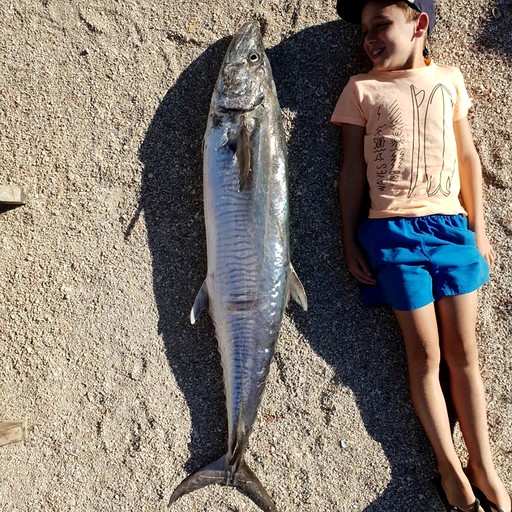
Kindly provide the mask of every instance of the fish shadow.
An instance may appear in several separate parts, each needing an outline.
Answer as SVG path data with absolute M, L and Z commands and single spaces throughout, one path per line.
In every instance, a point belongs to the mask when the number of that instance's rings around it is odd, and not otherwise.
M 201 316 L 196 326 L 190 325 L 190 311 L 196 295 L 206 274 L 206 249 L 202 194 L 202 140 L 214 83 L 230 38 L 224 38 L 208 48 L 189 66 L 184 70 L 159 104 L 139 150 L 139 158 L 143 165 L 139 209 L 143 214 L 152 261 L 153 289 L 158 312 L 158 331 L 162 338 L 168 362 L 178 386 L 183 394 L 190 415 L 191 437 L 188 447 L 190 456 L 184 467 L 189 473 L 224 453 L 227 431 L 221 367 L 212 325 L 207 313 Z M 125 236 L 129 237 L 138 216 L 129 225 Z
M 380 445 L 389 464 L 391 476 L 385 491 L 365 511 L 397 510 L 432 510 L 431 493 L 420 486 L 428 481 L 433 471 L 433 461 L 411 406 L 407 390 L 405 359 L 398 329 L 391 313 L 385 310 L 365 311 L 359 304 L 357 287 L 344 269 L 335 182 L 340 159 L 340 131 L 329 124 L 330 115 L 340 91 L 350 76 L 364 67 L 357 31 L 340 20 L 304 29 L 266 51 L 272 66 L 281 107 L 289 111 L 293 120 L 287 127 L 290 176 L 290 223 L 292 259 L 306 290 L 310 307 L 307 315 L 292 306 L 287 312 L 315 352 L 334 369 L 336 381 L 352 390 L 367 432 Z M 190 308 L 206 274 L 206 250 L 202 200 L 201 146 L 213 87 L 230 38 L 224 38 L 212 45 L 184 70 L 159 104 L 139 151 L 143 169 L 139 207 L 145 222 L 153 270 L 153 288 L 159 317 L 158 330 L 161 334 L 170 368 L 182 393 L 190 414 L 191 434 L 186 471 L 190 473 L 224 453 L 227 431 L 221 367 L 213 327 L 208 315 L 202 315 L 199 326 L 190 327 Z M 128 238 L 135 222 L 135 217 L 125 233 Z

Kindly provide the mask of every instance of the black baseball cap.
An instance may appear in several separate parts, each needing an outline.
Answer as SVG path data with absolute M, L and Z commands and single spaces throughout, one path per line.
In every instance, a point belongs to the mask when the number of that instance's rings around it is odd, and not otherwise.
M 357 24 L 361 24 L 361 15 L 363 7 L 370 0 L 337 0 L 337 4 L 336 8 L 340 17 L 346 21 Z M 434 0 L 405 0 L 406 3 L 419 12 L 425 12 L 429 17 L 429 24 L 428 32 L 429 36 L 435 26 L 435 5 Z

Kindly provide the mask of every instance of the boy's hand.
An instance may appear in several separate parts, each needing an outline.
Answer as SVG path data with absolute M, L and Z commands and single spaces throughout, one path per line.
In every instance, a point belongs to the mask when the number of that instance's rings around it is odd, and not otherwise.
M 496 256 L 494 250 L 491 245 L 485 232 L 481 233 L 475 233 L 476 239 L 476 245 L 478 249 L 482 255 L 491 268 L 495 262 Z
M 352 246 L 354 247 L 346 248 L 345 252 L 346 260 L 346 264 L 349 271 L 360 283 L 371 285 L 376 284 L 376 280 L 373 276 L 369 266 L 362 252 L 357 245 Z

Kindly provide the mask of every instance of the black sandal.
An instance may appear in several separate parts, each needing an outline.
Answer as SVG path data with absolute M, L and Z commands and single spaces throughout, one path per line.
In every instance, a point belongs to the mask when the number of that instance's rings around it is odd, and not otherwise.
M 449 503 L 445 492 L 442 486 L 441 479 L 440 475 L 436 475 L 433 479 L 432 484 L 433 482 L 434 489 L 440 502 L 443 506 L 446 512 L 487 512 L 481 507 L 479 498 L 477 496 L 474 505 L 469 509 L 464 509 L 454 506 Z
M 484 512 L 493 512 L 493 510 L 497 512 L 505 512 L 498 505 L 488 499 L 484 492 L 479 488 L 473 485 L 472 486 L 473 492 L 477 498 L 481 503 Z

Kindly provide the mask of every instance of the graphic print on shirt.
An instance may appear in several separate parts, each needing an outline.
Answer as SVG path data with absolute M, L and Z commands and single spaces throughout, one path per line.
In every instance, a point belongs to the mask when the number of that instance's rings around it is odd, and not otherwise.
M 456 167 L 456 159 L 451 169 L 445 167 L 445 156 L 447 129 L 451 118 L 448 114 L 454 106 L 452 94 L 444 84 L 437 84 L 433 89 L 427 102 L 424 121 L 423 141 L 421 135 L 420 125 L 421 113 L 420 108 L 425 98 L 426 94 L 424 90 L 418 90 L 411 84 L 411 92 L 413 107 L 413 136 L 410 189 L 409 187 L 408 198 L 412 195 L 416 187 L 421 165 L 421 155 L 423 151 L 423 165 L 427 186 L 426 190 L 429 197 L 441 192 L 445 196 L 450 195 L 451 183 Z M 441 129 L 442 133 L 442 170 L 435 169 L 429 170 L 427 154 L 431 154 L 427 135 L 429 127 L 429 114 L 432 110 L 436 116 L 442 111 Z M 433 149 L 438 152 L 438 147 Z
M 410 86 L 412 106 L 412 123 L 408 125 L 412 132 L 412 139 L 410 143 L 410 174 L 407 197 L 411 197 L 414 193 L 418 194 L 417 188 L 420 182 L 424 187 L 423 191 L 430 197 L 437 194 L 450 195 L 453 176 L 457 166 L 456 156 L 451 163 L 446 161 L 445 152 L 447 145 L 447 137 L 452 136 L 453 110 L 454 103 L 453 94 L 446 85 L 439 83 L 434 86 L 427 100 L 427 91 Z M 405 145 L 407 127 L 400 109 L 399 103 L 396 99 L 391 105 L 381 105 L 377 111 L 377 126 L 373 135 L 373 150 L 377 189 L 384 193 L 389 188 L 393 189 L 393 183 L 402 181 L 403 163 L 406 154 Z M 431 163 L 433 154 L 438 165 Z
M 442 84 L 438 84 L 433 90 L 429 98 L 425 115 L 424 142 L 424 162 L 427 181 L 427 193 L 429 197 L 434 195 L 440 191 L 444 196 L 448 196 L 450 193 L 453 176 L 456 169 L 457 162 L 455 158 L 452 167 L 447 170 L 446 165 L 445 157 L 447 130 L 451 128 L 448 124 L 452 122 L 451 117 L 447 115 L 451 110 L 454 104 L 452 95 L 449 89 Z M 438 112 L 442 109 L 443 114 L 442 121 L 442 167 L 440 171 L 433 170 L 433 172 L 429 172 L 427 154 L 431 154 L 428 145 L 428 141 L 426 137 L 429 119 L 429 112 L 433 109 L 434 112 Z
M 425 90 L 416 91 L 415 85 L 411 85 L 411 90 L 413 109 L 413 132 L 411 169 L 411 177 L 408 197 L 411 196 L 416 187 L 419 174 L 420 158 L 421 151 L 420 150 L 421 141 L 420 122 L 420 109 L 425 97 Z
M 387 121 L 381 123 L 382 112 L 380 106 L 377 112 L 378 125 L 373 138 L 373 145 L 374 163 L 376 171 L 376 186 L 382 192 L 386 191 L 386 186 L 400 180 L 402 166 L 405 156 L 405 142 L 404 129 L 405 125 L 402 114 L 399 107 L 398 101 L 394 101 L 387 110 Z M 391 135 L 384 137 L 384 132 Z

